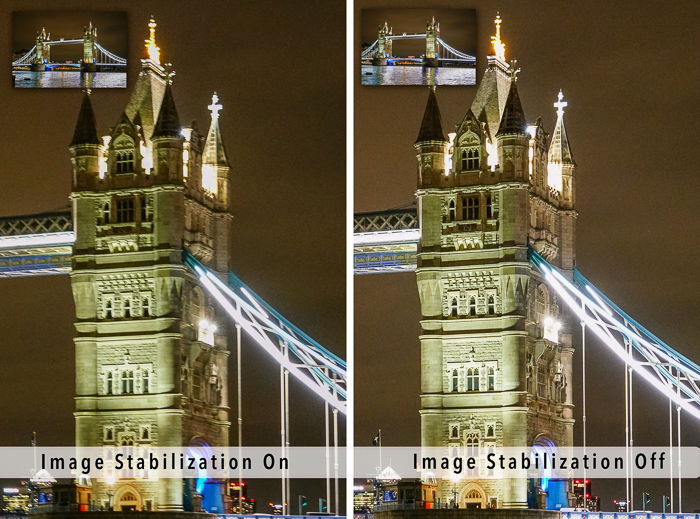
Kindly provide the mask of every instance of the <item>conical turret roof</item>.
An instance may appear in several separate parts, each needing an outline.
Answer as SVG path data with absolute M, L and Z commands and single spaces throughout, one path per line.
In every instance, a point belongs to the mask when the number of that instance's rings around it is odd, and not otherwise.
M 419 134 L 417 138 L 416 143 L 428 141 L 447 141 L 443 132 L 441 116 L 434 87 L 429 90 L 429 95 L 424 114 Z
M 495 135 L 514 134 L 527 134 L 527 123 L 518 92 L 516 80 L 512 80 L 509 93 L 500 123 L 498 131 Z
M 167 84 L 166 86 L 156 124 L 155 124 L 152 137 L 176 137 L 181 136 L 181 132 L 182 128 L 179 119 L 176 106 L 173 98 L 171 85 Z
M 73 136 L 70 145 L 72 146 L 80 144 L 100 144 L 96 129 L 96 121 L 89 94 L 86 91 L 83 95 L 81 106 Z

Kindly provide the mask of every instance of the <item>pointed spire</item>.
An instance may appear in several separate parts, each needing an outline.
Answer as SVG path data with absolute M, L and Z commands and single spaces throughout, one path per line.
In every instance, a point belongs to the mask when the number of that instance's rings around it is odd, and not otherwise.
M 416 143 L 427 141 L 438 141 L 447 142 L 443 132 L 441 116 L 435 91 L 435 87 L 431 87 L 422 122 L 418 137 Z
M 501 37 L 501 26 L 502 20 L 498 11 L 495 21 L 494 19 L 495 27 L 495 35 L 491 36 L 491 41 L 494 54 L 492 54 L 501 60 L 505 62 L 505 50 L 506 46 Z
M 96 121 L 90 98 L 89 92 L 86 90 L 83 95 L 82 103 L 71 143 L 71 146 L 82 144 L 100 144 L 96 129 Z
M 157 121 L 154 128 L 152 137 L 181 137 L 181 127 L 175 103 L 173 98 L 171 85 L 168 83 L 166 86 Z
M 212 102 L 208 107 L 211 114 L 211 123 L 204 148 L 203 163 L 212 165 L 229 166 L 229 164 L 218 124 L 219 114 L 223 107 L 219 102 L 218 96 L 215 91 L 212 97 Z
M 548 162 L 562 164 L 574 164 L 570 146 L 566 132 L 563 119 L 564 113 L 564 108 L 569 104 L 563 98 L 563 94 L 561 89 L 558 94 L 558 100 L 553 105 L 557 110 L 557 120 L 550 145 L 548 155 Z
M 496 136 L 508 134 L 527 134 L 527 124 L 523 109 L 520 101 L 515 80 L 511 81 L 510 89 L 501 120 Z

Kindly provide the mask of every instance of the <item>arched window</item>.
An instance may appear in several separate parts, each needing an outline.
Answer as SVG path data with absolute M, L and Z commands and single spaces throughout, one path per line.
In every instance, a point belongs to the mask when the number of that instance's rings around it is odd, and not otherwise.
M 489 315 L 494 315 L 495 313 L 495 300 L 493 295 L 488 296 L 488 305 L 487 303 L 488 310 L 487 310 Z
M 453 318 L 454 317 L 458 316 L 458 301 L 457 297 L 453 297 L 451 301 L 450 310 L 450 314 Z
M 469 315 L 472 316 L 476 316 L 476 297 L 472 296 L 469 301 Z
M 106 375 L 106 394 L 110 395 L 113 394 L 113 376 L 112 372 L 108 372 Z
M 487 428 L 487 437 L 492 438 L 494 437 L 494 427 L 493 425 L 489 425 Z
M 122 394 L 129 394 L 134 393 L 134 371 L 123 371 L 121 376 L 122 388 Z
M 113 316 L 113 310 L 112 301 L 108 299 L 105 303 L 105 309 L 104 314 L 106 319 L 111 319 Z
M 469 368 L 467 371 L 467 391 L 479 391 L 480 389 L 479 372 L 479 368 Z
M 475 147 L 471 147 L 463 149 L 461 155 L 461 169 L 464 171 L 469 171 L 478 170 L 480 166 L 480 157 L 479 146 Z
M 109 224 L 111 220 L 111 206 L 109 202 L 105 202 L 105 203 L 102 208 L 102 223 L 105 224 Z
M 457 369 L 452 370 L 452 390 L 453 392 L 457 392 L 459 388 L 459 374 Z
M 143 370 L 142 371 L 142 393 L 149 393 L 150 389 L 150 374 L 149 370 L 145 369 Z
M 146 440 L 150 439 L 150 432 L 148 427 L 143 427 L 141 433 L 141 438 L 145 440 Z
M 109 427 L 105 429 L 105 440 L 109 441 L 113 441 L 114 437 L 114 433 L 113 428 Z
M 142 299 L 142 315 L 145 317 L 149 317 L 151 313 L 150 306 L 150 300 L 147 296 Z
M 458 439 L 459 437 L 459 426 L 457 425 L 452 425 L 450 429 L 450 438 L 453 439 Z
M 131 316 L 131 300 L 127 298 L 124 302 L 123 309 L 123 314 L 125 318 L 130 318 Z
M 116 152 L 116 173 L 130 173 L 134 171 L 134 152 L 130 150 L 125 150 Z
M 492 392 L 495 388 L 495 370 L 492 366 L 488 368 L 487 376 L 487 380 L 488 390 Z
M 455 221 L 456 217 L 456 213 L 455 202 L 454 200 L 451 200 L 449 204 L 449 220 L 450 222 Z

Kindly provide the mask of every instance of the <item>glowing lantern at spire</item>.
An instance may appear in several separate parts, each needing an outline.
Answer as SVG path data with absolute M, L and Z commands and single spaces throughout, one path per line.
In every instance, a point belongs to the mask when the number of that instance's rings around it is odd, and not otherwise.
M 494 21 L 496 28 L 496 34 L 491 37 L 491 41 L 493 48 L 494 55 L 501 60 L 505 61 L 505 49 L 506 45 L 501 39 L 501 35 L 500 28 L 502 21 L 500 14 L 497 13 L 497 17 Z
M 160 65 L 160 48 L 156 45 L 155 34 L 155 29 L 157 25 L 152 15 L 148 24 L 149 30 L 149 38 L 145 41 L 145 45 L 148 55 L 149 59 L 155 63 L 155 64 Z

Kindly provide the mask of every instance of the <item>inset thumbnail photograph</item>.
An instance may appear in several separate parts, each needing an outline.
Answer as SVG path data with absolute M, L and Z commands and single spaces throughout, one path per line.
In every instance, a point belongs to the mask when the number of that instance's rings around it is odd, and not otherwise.
M 404 9 L 388 8 L 384 9 L 363 9 L 361 19 L 361 85 L 476 85 L 476 11 L 472 9 Z
M 127 88 L 127 12 L 117 11 L 15 11 L 12 17 L 12 44 L 11 55 L 12 85 L 16 88 Z

